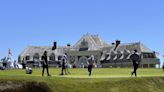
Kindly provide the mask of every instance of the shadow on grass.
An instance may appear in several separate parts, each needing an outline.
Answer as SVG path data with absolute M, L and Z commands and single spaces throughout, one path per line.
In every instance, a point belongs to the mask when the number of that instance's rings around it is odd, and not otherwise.
M 0 81 L 0 92 L 51 92 L 51 90 L 46 83 L 42 82 L 23 82 L 9 81 Z

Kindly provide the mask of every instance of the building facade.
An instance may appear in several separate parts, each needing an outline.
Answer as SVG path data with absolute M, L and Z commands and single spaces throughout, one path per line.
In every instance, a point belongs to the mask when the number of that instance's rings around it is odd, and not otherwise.
M 42 61 L 41 57 L 42 57 L 44 51 L 48 51 L 48 59 L 50 66 L 58 66 L 61 62 L 62 56 L 67 55 L 68 63 L 77 67 L 87 66 L 87 62 L 88 58 L 92 55 L 94 55 L 95 59 L 95 65 L 97 65 L 97 67 L 132 67 L 132 63 L 129 58 L 135 49 L 137 50 L 141 57 L 140 67 L 146 68 L 150 67 L 152 68 L 157 66 L 155 65 L 159 65 L 160 67 L 160 61 L 157 57 L 155 51 L 150 50 L 150 49 L 145 46 L 140 42 L 128 43 L 126 44 L 122 43 L 117 46 L 116 47 L 116 43 L 109 44 L 102 40 L 99 35 L 93 35 L 85 34 L 87 35 L 83 35 L 79 41 L 73 46 L 68 45 L 63 47 L 57 46 L 57 49 L 53 51 L 52 52 L 52 47 L 48 46 L 30 46 L 25 49 L 19 56 L 19 63 L 22 63 L 23 58 L 26 60 L 28 65 L 32 65 L 34 62 L 34 60 L 37 60 Z

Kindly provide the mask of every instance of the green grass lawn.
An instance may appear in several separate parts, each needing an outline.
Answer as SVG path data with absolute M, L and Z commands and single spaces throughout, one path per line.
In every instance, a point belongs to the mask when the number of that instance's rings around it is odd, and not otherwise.
M 88 76 L 88 72 L 87 69 L 70 69 L 68 70 L 72 73 L 71 74 L 63 76 L 58 75 L 61 73 L 61 69 L 57 68 L 50 68 L 49 70 L 51 75 L 53 76 L 51 77 L 62 77 L 79 78 L 109 78 L 126 77 L 130 77 L 130 75 L 133 69 L 129 68 L 101 68 L 93 69 L 93 72 L 91 77 Z M 10 70 L 0 71 L 0 76 L 26 76 L 24 77 L 31 76 L 41 76 L 42 72 L 42 69 L 33 69 L 33 74 L 31 75 L 27 75 L 25 72 L 25 70 Z M 151 76 L 149 77 L 156 76 L 164 76 L 164 71 L 163 73 L 162 69 L 156 69 L 152 68 L 148 69 L 147 68 L 143 69 L 145 68 L 140 68 L 139 70 L 138 68 L 137 74 L 138 72 L 138 77 L 146 77 Z M 45 77 L 46 75 L 46 70 L 45 72 Z
M 27 82 L 34 81 L 40 83 L 45 83 L 48 85 L 52 92 L 145 92 L 164 92 L 164 72 L 160 69 L 138 69 L 138 76 L 137 78 L 133 77 L 129 77 L 132 70 L 131 68 L 107 68 L 97 69 L 93 69 L 93 74 L 90 78 L 88 75 L 87 69 L 70 69 L 68 70 L 72 73 L 69 75 L 61 76 L 59 75 L 61 70 L 59 69 L 54 68 L 50 68 L 51 77 L 46 77 L 46 72 L 44 77 L 41 76 L 42 70 L 40 69 L 33 69 L 33 74 L 31 75 L 27 75 L 24 70 L 10 70 L 0 71 L 0 82 L 4 83 L 4 81 L 13 81 L 17 83 L 22 82 L 22 83 Z

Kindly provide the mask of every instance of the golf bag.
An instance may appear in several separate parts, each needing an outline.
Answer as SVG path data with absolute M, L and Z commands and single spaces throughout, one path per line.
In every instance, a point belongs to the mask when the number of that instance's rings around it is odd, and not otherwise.
M 27 68 L 26 70 L 26 74 L 32 74 L 32 68 Z

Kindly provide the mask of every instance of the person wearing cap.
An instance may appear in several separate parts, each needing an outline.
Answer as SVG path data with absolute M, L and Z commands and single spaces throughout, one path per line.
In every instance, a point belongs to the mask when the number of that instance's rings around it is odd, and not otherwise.
M 134 71 L 131 73 L 131 75 L 132 77 L 134 73 L 136 78 L 137 76 L 137 70 L 139 66 L 140 58 L 141 57 L 137 54 L 137 50 L 134 50 L 134 52 L 130 57 L 131 61 L 132 59 Z
M 44 71 L 46 67 L 47 72 L 47 76 L 51 76 L 49 73 L 48 66 L 47 53 L 47 51 L 45 51 L 42 57 L 43 63 L 43 64 L 42 76 L 44 76 Z

